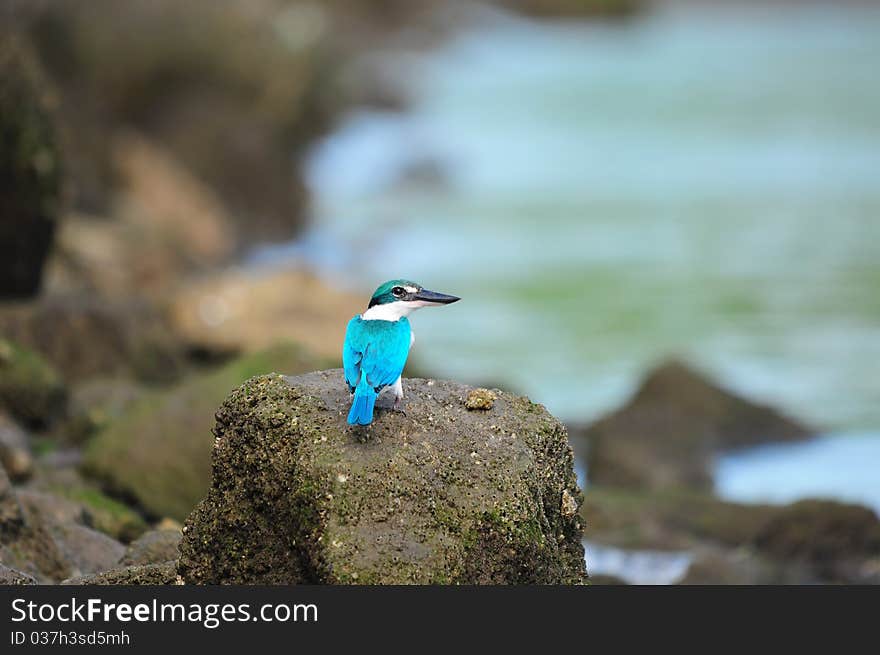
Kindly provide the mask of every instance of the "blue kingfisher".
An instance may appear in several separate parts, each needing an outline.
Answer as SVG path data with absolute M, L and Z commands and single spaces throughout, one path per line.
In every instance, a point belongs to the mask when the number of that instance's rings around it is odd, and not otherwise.
M 407 280 L 397 279 L 386 282 L 378 287 L 372 296 L 366 311 L 352 318 L 348 323 L 343 348 L 343 363 L 345 380 L 353 399 L 347 422 L 353 425 L 369 425 L 373 419 L 374 404 L 380 392 L 387 386 L 392 386 L 395 398 L 394 409 L 398 408 L 403 395 L 401 376 L 410 349 L 415 340 L 407 315 L 422 307 L 445 305 L 459 301 L 458 297 L 426 290 L 420 285 Z

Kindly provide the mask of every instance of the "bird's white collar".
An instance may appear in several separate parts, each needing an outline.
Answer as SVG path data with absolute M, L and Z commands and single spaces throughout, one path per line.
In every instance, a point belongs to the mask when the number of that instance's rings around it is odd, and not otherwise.
M 438 303 L 427 302 L 418 300 L 420 301 L 397 301 L 390 303 L 379 305 L 375 305 L 364 312 L 361 316 L 361 320 L 374 320 L 397 321 L 422 307 L 431 306 Z

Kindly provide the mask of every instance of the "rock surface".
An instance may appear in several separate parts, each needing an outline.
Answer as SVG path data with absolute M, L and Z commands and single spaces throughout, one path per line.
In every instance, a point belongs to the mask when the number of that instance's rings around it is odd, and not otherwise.
M 176 562 L 165 562 L 165 563 L 140 566 L 132 566 L 114 569 L 91 575 L 73 577 L 63 581 L 62 584 L 73 585 L 171 585 L 182 584 L 182 580 L 178 576 L 176 570 Z
M 349 400 L 340 369 L 287 378 L 276 374 L 252 378 L 233 392 L 216 414 L 212 489 L 185 523 L 178 570 L 186 583 L 579 583 L 586 579 L 578 507 L 581 500 L 564 427 L 539 404 L 499 391 L 492 410 L 468 411 L 463 404 L 471 388 L 451 382 L 414 379 L 404 381 L 406 415 L 378 408 L 373 426 L 353 431 L 346 423 Z
M 49 535 L 59 555 L 70 575 L 91 574 L 109 569 L 116 565 L 125 553 L 125 546 L 107 535 L 91 528 L 86 524 L 88 517 L 84 507 L 78 503 L 50 494 L 20 490 L 16 493 L 20 503 L 26 514 L 29 525 L 39 526 Z
M 138 565 L 158 564 L 177 559 L 178 553 L 178 547 L 182 537 L 181 530 L 162 530 L 149 530 L 130 545 L 120 563 L 127 566 Z
M 26 488 L 13 488 L 4 472 L 0 468 L 0 564 L 21 573 L 41 583 L 53 583 L 70 577 L 95 574 L 117 567 L 127 551 L 122 543 L 93 527 L 94 517 L 90 506 L 62 496 Z
M 40 581 L 55 581 L 68 577 L 71 573 L 71 568 L 56 543 L 39 512 L 21 503 L 4 470 L 0 467 L 0 564 L 22 571 Z
M 651 489 L 683 487 L 705 490 L 712 490 L 711 458 L 717 451 L 768 442 L 795 440 L 812 436 L 812 431 L 768 407 L 753 403 L 721 388 L 680 363 L 670 362 L 652 371 L 627 405 L 588 427 L 584 433 L 588 446 L 588 475 L 592 484 Z
M 9 567 L 0 564 L 0 585 L 28 585 L 37 583 L 36 579 L 25 573 Z

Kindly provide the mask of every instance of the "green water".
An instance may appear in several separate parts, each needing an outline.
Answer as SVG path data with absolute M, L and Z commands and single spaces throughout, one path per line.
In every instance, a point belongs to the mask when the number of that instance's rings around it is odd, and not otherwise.
M 309 171 L 316 196 L 314 232 L 294 248 L 366 294 L 382 280 L 403 276 L 465 299 L 448 308 L 424 310 L 412 317 L 417 340 L 413 356 L 439 375 L 504 385 L 524 392 L 566 419 L 589 420 L 622 400 L 650 364 L 673 353 L 688 358 L 731 386 L 829 429 L 880 429 L 880 9 L 783 6 L 772 9 L 665 9 L 628 25 L 538 24 L 499 16 L 465 31 L 429 55 L 394 56 L 390 66 L 411 91 L 414 105 L 405 113 L 358 112 L 317 149 Z

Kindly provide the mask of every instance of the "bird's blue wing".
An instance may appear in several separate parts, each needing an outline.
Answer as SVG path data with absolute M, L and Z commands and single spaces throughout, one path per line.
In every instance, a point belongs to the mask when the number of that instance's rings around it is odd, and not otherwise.
M 363 358 L 363 352 L 366 346 L 365 333 L 358 324 L 363 322 L 357 315 L 348 322 L 342 356 L 345 380 L 352 394 L 357 385 L 361 375 L 361 362 Z
M 394 322 L 384 321 L 365 321 L 356 316 L 349 322 L 343 352 L 343 363 L 346 381 L 350 388 L 355 387 L 360 379 L 362 372 L 366 373 L 368 383 L 377 390 L 394 383 L 401 374 L 407 359 L 411 338 L 411 328 L 408 320 L 404 318 Z
M 395 322 L 371 321 L 369 343 L 364 353 L 362 364 L 362 370 L 366 372 L 367 380 L 374 388 L 378 389 L 394 383 L 401 375 L 407 359 L 411 341 L 411 330 L 409 322 L 405 317 Z

